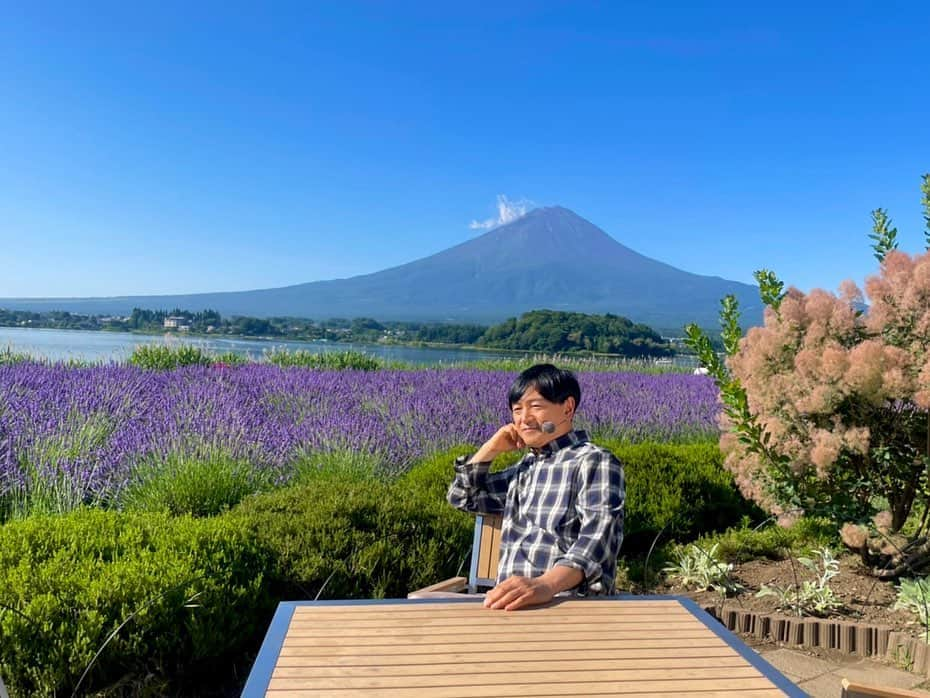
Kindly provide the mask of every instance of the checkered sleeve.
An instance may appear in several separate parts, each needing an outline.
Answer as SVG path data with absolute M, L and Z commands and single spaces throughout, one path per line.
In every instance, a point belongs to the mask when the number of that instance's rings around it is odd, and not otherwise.
M 619 460 L 608 451 L 598 450 L 589 455 L 581 465 L 576 475 L 578 479 L 575 507 L 580 520 L 579 536 L 566 552 L 554 563 L 575 568 L 584 572 L 586 587 L 600 579 L 605 569 L 612 570 L 619 552 L 623 537 L 623 518 L 625 495 L 625 484 L 623 467 Z
M 463 458 L 455 464 L 455 476 L 447 493 L 447 501 L 455 507 L 464 511 L 481 514 L 503 514 L 507 492 L 515 470 L 514 467 L 494 474 L 489 472 L 490 462 L 469 463 Z

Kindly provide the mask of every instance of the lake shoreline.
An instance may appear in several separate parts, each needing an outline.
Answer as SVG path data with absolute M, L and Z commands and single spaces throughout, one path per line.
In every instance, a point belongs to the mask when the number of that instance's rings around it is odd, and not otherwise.
M 530 356 L 553 356 L 540 351 L 489 348 L 472 345 L 424 342 L 341 342 L 325 339 L 302 339 L 271 336 L 254 336 L 166 331 L 156 332 L 101 329 L 65 329 L 0 325 L 0 352 L 11 351 L 49 360 L 87 360 L 112 359 L 115 353 L 132 351 L 135 346 L 160 343 L 172 345 L 190 344 L 215 353 L 233 352 L 243 354 L 253 359 L 270 350 L 277 348 L 318 353 L 336 351 L 358 351 L 388 360 L 430 364 L 476 361 L 487 359 L 517 359 Z M 659 366 L 673 364 L 690 365 L 686 355 L 678 354 L 672 362 L 633 358 L 621 355 L 572 352 L 559 355 L 589 360 L 642 362 Z M 97 338 L 111 341 L 96 342 Z M 25 341 L 14 341 L 17 336 Z
M 210 352 L 219 354 L 231 352 L 256 360 L 271 350 L 309 351 L 315 353 L 355 351 L 371 354 L 380 359 L 405 363 L 433 365 L 489 359 L 517 358 L 533 354 L 526 352 L 481 348 L 463 345 L 443 346 L 408 345 L 397 343 L 370 344 L 357 342 L 337 342 L 329 340 L 305 340 L 275 337 L 243 337 L 211 334 L 131 332 L 120 330 L 94 330 L 16 327 L 0 326 L 0 352 L 23 354 L 42 360 L 59 361 L 77 360 L 88 361 L 127 360 L 135 347 L 148 344 L 193 345 Z

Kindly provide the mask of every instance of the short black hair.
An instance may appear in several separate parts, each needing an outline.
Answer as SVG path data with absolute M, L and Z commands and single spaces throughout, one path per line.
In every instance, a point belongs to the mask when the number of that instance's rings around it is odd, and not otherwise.
M 515 381 L 510 390 L 508 397 L 508 402 L 510 407 L 517 403 L 530 388 L 535 388 L 543 398 L 551 402 L 559 404 L 564 403 L 568 397 L 573 397 L 576 410 L 580 402 L 581 394 L 579 383 L 572 372 L 558 368 L 551 364 L 545 363 L 535 365 L 523 371 Z

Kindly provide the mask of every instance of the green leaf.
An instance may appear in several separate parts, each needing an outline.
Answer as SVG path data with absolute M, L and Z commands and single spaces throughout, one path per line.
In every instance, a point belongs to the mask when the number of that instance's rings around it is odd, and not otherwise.
M 884 209 L 879 208 L 872 211 L 873 227 L 873 232 L 868 236 L 875 241 L 873 245 L 874 255 L 881 264 L 887 253 L 897 248 L 897 229 L 891 225 L 891 220 Z

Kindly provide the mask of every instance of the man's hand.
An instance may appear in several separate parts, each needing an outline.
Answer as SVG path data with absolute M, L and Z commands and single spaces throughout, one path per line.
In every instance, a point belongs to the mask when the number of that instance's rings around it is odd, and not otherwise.
M 498 429 L 493 436 L 484 443 L 471 459 L 472 462 L 486 462 L 491 461 L 499 454 L 524 448 L 525 444 L 519 433 L 515 425 L 511 423 L 505 425 Z
M 486 593 L 484 604 L 486 608 L 510 611 L 529 606 L 544 604 L 551 600 L 557 592 L 540 577 L 532 578 L 517 576 L 511 576 Z
M 540 577 L 529 578 L 515 575 L 508 578 L 486 593 L 484 607 L 493 609 L 514 610 L 525 607 L 543 604 L 552 600 L 558 593 L 577 587 L 584 579 L 584 573 L 579 569 L 563 565 L 556 565 Z

